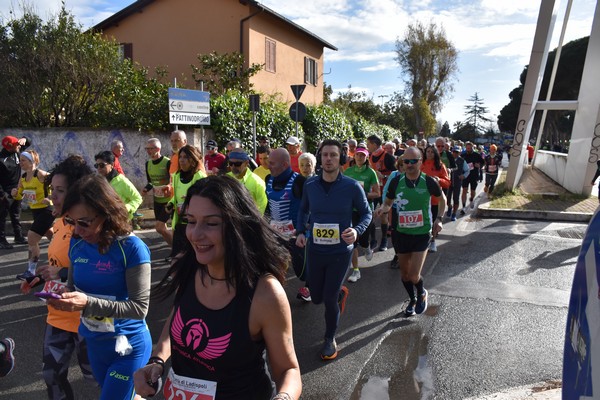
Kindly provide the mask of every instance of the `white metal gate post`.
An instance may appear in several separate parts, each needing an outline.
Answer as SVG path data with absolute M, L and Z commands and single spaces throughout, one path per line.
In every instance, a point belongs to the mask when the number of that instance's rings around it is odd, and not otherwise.
M 573 193 L 579 193 L 589 196 L 592 190 L 591 180 L 597 168 L 596 162 L 600 157 L 600 117 L 599 113 L 600 97 L 600 2 L 596 2 L 596 6 L 587 50 L 578 99 L 578 106 L 575 117 L 569 149 L 564 180 L 561 185 Z
M 535 105 L 538 100 L 554 26 L 560 1 L 556 0 L 542 0 L 529 64 L 513 143 L 511 150 L 511 156 L 506 181 L 509 188 L 514 189 L 518 184 L 523 172 L 523 166 L 527 158 L 527 146 L 535 113 Z

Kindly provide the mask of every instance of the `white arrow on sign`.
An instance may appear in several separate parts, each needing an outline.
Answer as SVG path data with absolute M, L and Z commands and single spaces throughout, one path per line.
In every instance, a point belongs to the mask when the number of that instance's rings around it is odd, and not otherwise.
M 203 113 L 210 113 L 210 102 L 200 102 L 177 100 L 172 100 L 169 105 L 170 105 L 170 112 L 182 112 Z

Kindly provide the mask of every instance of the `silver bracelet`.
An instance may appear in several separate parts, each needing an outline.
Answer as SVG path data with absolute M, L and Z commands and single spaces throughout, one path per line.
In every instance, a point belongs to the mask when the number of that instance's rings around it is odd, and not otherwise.
M 271 399 L 274 400 L 294 400 L 294 398 L 286 392 L 279 392 Z

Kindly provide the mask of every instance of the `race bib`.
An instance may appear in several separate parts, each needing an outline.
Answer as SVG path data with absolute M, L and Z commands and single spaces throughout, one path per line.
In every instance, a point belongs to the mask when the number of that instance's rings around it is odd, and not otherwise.
M 295 231 L 292 221 L 293 220 L 279 221 L 273 221 L 273 219 L 270 223 L 271 227 L 278 232 L 287 237 L 292 237 Z
M 104 332 L 102 333 L 111 332 L 115 332 L 114 319 L 107 317 L 97 317 L 91 316 L 93 317 L 82 317 L 81 321 L 90 331 L 97 332 Z
M 36 203 L 36 194 L 35 190 L 23 190 L 22 195 L 22 204 L 27 205 L 31 205 L 35 203 Z
M 315 223 L 313 227 L 313 243 L 317 244 L 326 245 L 334 245 L 340 243 L 340 233 L 339 224 L 323 224 Z
M 57 280 L 45 281 L 43 289 L 42 291 L 47 292 L 60 293 L 62 288 L 63 289 L 66 285 L 66 283 L 61 282 L 60 278 Z M 45 302 L 47 300 L 45 299 L 41 298 L 39 299 Z
M 473 170 L 474 168 L 474 167 L 473 163 L 468 163 L 469 170 Z
M 169 372 L 164 388 L 163 393 L 166 400 L 214 400 L 216 396 L 217 383 L 216 382 L 180 376 L 174 373 L 172 369 Z
M 170 197 L 169 194 L 169 189 L 168 185 L 162 185 L 160 186 L 154 186 L 153 189 L 154 196 L 159 198 Z
M 422 210 L 417 210 L 415 211 L 399 211 L 398 216 L 398 226 L 405 228 L 411 228 L 422 227 L 424 223 L 423 222 L 423 215 Z
M 488 168 L 488 172 L 496 172 L 497 170 L 497 166 L 495 165 L 489 165 Z
M 115 332 L 114 318 L 108 317 L 95 316 L 85 317 L 81 316 L 81 321 L 90 331 L 95 332 Z M 91 294 L 85 293 L 94 297 L 111 300 L 116 300 L 116 296 L 111 296 Z

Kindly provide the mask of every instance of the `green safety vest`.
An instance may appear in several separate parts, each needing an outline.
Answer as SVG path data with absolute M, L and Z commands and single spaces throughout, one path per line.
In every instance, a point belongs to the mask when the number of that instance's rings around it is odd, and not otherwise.
M 163 156 L 160 162 L 155 164 L 151 159 L 146 162 L 146 169 L 148 174 L 150 178 L 150 182 L 154 188 L 156 187 L 168 185 L 170 182 L 170 175 L 167 166 L 169 162 L 169 157 Z M 154 200 L 158 203 L 166 204 L 170 199 L 170 197 L 156 197 L 155 195 Z

